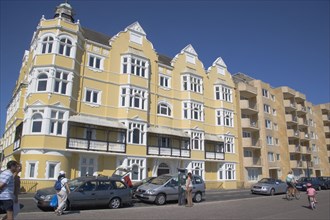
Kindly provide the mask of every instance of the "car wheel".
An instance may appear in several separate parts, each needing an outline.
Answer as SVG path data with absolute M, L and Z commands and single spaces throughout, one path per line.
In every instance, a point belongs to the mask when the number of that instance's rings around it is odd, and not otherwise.
M 114 209 L 116 209 L 120 207 L 121 205 L 121 200 L 118 198 L 114 198 L 110 201 L 109 206 L 109 208 Z
M 196 203 L 200 203 L 202 200 L 202 194 L 199 192 L 197 192 L 194 197 L 193 199 Z
M 270 196 L 274 196 L 275 192 L 275 189 L 273 187 L 270 191 Z
M 166 202 L 166 196 L 164 194 L 160 194 L 156 196 L 155 203 L 158 205 L 164 205 Z

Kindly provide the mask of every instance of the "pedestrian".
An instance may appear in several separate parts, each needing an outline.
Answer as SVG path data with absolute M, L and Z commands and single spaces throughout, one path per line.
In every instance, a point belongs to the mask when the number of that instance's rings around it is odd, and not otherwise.
M 192 181 L 192 175 L 190 171 L 187 176 L 186 185 L 186 195 L 187 203 L 186 207 L 191 207 L 193 206 L 192 197 L 192 190 L 193 186 Z
M 3 171 L 0 175 L 0 207 L 4 212 L 5 210 L 6 214 L 2 219 L 14 220 L 13 211 L 14 198 L 15 200 L 14 193 L 15 187 L 14 178 L 14 174 L 17 170 L 18 162 L 12 160 L 7 163 L 7 170 Z
M 55 214 L 60 215 L 62 215 L 64 210 L 63 210 L 65 205 L 66 205 L 67 198 L 69 193 L 70 193 L 70 190 L 67 181 L 68 183 L 68 179 L 65 177 L 65 173 L 64 171 L 60 171 L 59 173 L 58 180 L 61 184 L 61 188 L 58 192 L 57 190 L 58 206 L 56 210 L 55 209 Z
M 306 187 L 307 185 L 307 188 L 306 193 L 308 197 L 308 201 L 310 205 L 310 208 L 313 208 L 311 209 L 315 208 L 316 198 L 316 190 L 313 188 L 311 183 L 307 183 Z M 312 201 L 315 203 L 311 203 Z
M 21 171 L 22 165 L 19 163 L 18 163 L 16 171 L 13 175 L 14 175 L 14 197 L 13 214 L 15 218 L 17 216 L 19 212 L 20 206 L 18 202 L 18 196 L 20 192 L 21 183 L 20 176 L 18 175 Z

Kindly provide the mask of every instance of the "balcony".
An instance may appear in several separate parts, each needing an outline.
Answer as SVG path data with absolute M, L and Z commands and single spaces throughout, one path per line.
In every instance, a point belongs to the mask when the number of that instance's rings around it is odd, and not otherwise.
M 240 100 L 240 106 L 242 113 L 248 115 L 257 114 L 258 112 L 258 110 L 256 104 L 252 105 L 249 100 Z
M 177 157 L 190 158 L 191 156 L 191 150 L 189 149 L 183 149 L 170 147 L 154 146 L 149 146 L 148 144 L 147 149 L 147 154 L 150 155 L 160 156 Z
M 292 111 L 296 110 L 296 107 L 295 103 L 292 103 L 291 100 L 284 100 L 284 105 L 286 109 L 286 110 L 291 111 Z
M 306 114 L 307 112 L 307 108 L 304 106 L 300 104 L 297 104 L 297 113 L 300 114 Z
M 308 127 L 308 123 L 307 120 L 306 120 L 303 118 L 298 118 L 298 126 L 303 127 Z
M 256 148 L 260 149 L 261 147 L 261 145 L 260 140 L 256 140 L 252 138 L 242 138 L 242 143 L 243 147 L 248 148 Z
M 302 140 L 309 140 L 310 139 L 309 134 L 308 134 L 304 132 L 300 132 L 299 134 L 299 138 Z
M 280 163 L 277 161 L 268 161 L 268 164 L 269 168 L 277 168 L 281 167 Z
M 288 124 L 297 124 L 298 120 L 297 122 L 297 117 L 290 114 L 287 114 L 285 115 L 286 121 Z
M 287 129 L 287 134 L 289 138 L 299 138 L 299 131 L 292 129 Z
M 253 121 L 249 118 L 242 118 L 241 121 L 242 124 L 242 128 L 247 129 L 245 130 L 255 131 L 259 130 L 258 126 L 257 121 Z
M 327 151 L 327 154 L 329 158 L 330 156 L 330 151 Z
M 246 98 L 256 97 L 257 95 L 257 88 L 245 83 L 238 83 L 238 90 L 239 90 L 242 97 L 248 97 Z
M 281 89 L 283 93 L 285 98 L 288 97 L 294 97 L 295 95 L 295 91 L 292 89 L 286 86 L 282 86 L 284 87 L 281 87 Z
M 289 152 L 292 153 L 300 153 L 301 151 L 301 147 L 298 145 L 289 145 Z
M 126 151 L 126 144 L 124 143 L 111 142 L 95 140 L 89 140 L 81 138 L 68 138 L 68 148 L 73 149 L 82 150 L 93 151 L 112 152 L 121 153 L 125 153 Z
M 322 120 L 325 121 L 330 121 L 330 115 L 323 114 L 322 116 Z
M 291 169 L 294 168 L 302 168 L 302 161 L 298 160 L 290 160 L 290 165 Z
M 225 159 L 225 155 L 224 152 L 217 152 L 205 151 L 205 159 L 219 160 L 223 160 Z
M 328 126 L 324 126 L 324 132 L 326 133 L 330 133 L 330 127 Z
M 326 145 L 330 145 L 330 138 L 326 138 Z
M 262 162 L 261 158 L 251 157 L 244 157 L 243 162 L 245 167 L 260 167 L 262 166 Z

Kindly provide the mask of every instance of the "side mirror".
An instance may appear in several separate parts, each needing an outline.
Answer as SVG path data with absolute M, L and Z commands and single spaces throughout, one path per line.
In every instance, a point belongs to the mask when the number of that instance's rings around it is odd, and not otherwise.
M 84 190 L 82 187 L 78 189 L 78 192 L 83 192 Z
M 279 182 L 275 182 L 276 185 L 279 185 Z

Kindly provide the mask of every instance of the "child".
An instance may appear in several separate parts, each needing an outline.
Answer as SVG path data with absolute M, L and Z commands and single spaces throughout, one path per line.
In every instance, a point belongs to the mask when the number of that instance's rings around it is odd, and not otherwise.
M 311 183 L 307 183 L 307 188 L 306 192 L 308 196 L 308 200 L 310 204 L 312 198 L 314 202 L 315 204 L 316 202 L 316 197 L 315 199 L 316 193 L 316 191 L 313 187 L 312 189 L 312 185 Z M 311 208 L 313 208 L 312 206 Z

